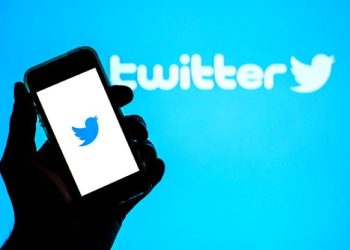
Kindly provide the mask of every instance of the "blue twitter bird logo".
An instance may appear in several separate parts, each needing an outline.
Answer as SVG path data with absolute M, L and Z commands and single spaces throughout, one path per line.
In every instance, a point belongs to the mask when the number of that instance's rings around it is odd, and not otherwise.
M 97 116 L 93 117 L 90 117 L 86 119 L 85 123 L 85 127 L 81 128 L 72 127 L 72 129 L 74 132 L 76 137 L 77 137 L 84 142 L 79 146 L 84 146 L 88 145 L 93 142 L 96 138 L 98 134 L 99 129 L 98 124 L 98 120 Z

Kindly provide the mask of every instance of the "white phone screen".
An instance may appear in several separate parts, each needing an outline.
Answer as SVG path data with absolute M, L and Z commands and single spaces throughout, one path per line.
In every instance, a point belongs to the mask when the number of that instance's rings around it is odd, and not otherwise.
M 37 92 L 39 99 L 63 154 L 79 190 L 81 195 L 85 195 L 134 173 L 140 170 L 139 169 L 120 126 L 100 79 L 97 70 L 94 68 L 92 69 Z

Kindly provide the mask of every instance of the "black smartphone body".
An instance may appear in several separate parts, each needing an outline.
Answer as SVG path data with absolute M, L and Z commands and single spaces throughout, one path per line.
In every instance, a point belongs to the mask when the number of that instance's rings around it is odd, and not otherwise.
M 29 69 L 25 74 L 24 79 L 25 84 L 33 99 L 36 110 L 41 121 L 50 143 L 58 145 L 59 152 L 66 163 L 69 182 L 74 188 L 73 194 L 74 198 L 83 198 L 101 194 L 105 197 L 110 191 L 112 196 L 119 196 L 125 199 L 139 194 L 144 190 L 143 179 L 143 164 L 137 160 L 137 155 L 132 141 L 121 122 L 123 115 L 119 108 L 113 108 L 107 93 L 109 83 L 96 52 L 91 47 L 80 47 Z

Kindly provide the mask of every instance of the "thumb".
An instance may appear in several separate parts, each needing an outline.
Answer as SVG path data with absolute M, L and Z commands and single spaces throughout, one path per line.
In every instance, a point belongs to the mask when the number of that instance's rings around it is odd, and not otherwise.
M 5 151 L 3 158 L 12 159 L 26 155 L 30 155 L 36 152 L 35 140 L 36 120 L 36 115 L 34 107 L 32 100 L 23 83 L 17 82 L 14 87 L 14 97 L 15 101 L 14 103 L 13 110 L 10 121 L 10 125 L 9 134 Z

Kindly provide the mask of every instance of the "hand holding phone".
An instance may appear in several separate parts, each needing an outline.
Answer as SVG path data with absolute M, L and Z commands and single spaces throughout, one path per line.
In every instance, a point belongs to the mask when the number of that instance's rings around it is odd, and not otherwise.
M 26 91 L 23 84 L 17 83 L 15 89 L 15 103 L 10 125 L 10 131 L 7 145 L 0 166 L 0 170 L 8 190 L 13 206 L 15 214 L 15 226 L 12 234 L 3 249 L 29 249 L 32 245 L 36 249 L 110 249 L 123 219 L 133 206 L 145 196 L 150 189 L 140 193 L 138 188 L 130 192 L 126 190 L 118 190 L 119 185 L 107 185 L 107 189 L 99 188 L 100 192 L 93 191 L 86 195 L 87 199 L 81 199 L 77 195 L 77 188 L 71 175 L 67 174 L 69 169 L 59 147 L 54 143 L 47 141 L 39 151 L 35 150 L 34 136 L 35 132 L 36 115 L 32 99 Z M 143 162 L 144 166 L 144 179 L 153 187 L 161 180 L 164 170 L 164 162 L 157 157 L 155 150 L 147 139 L 147 131 L 141 118 L 137 116 L 132 116 L 119 119 L 120 124 L 127 124 L 125 131 L 133 142 L 138 161 Z M 114 110 L 132 100 L 132 92 L 125 87 L 119 86 L 105 88 Z M 127 196 L 120 195 L 125 191 L 126 194 L 139 193 L 132 199 L 125 199 L 122 203 L 120 198 Z M 133 189 L 134 185 L 124 184 L 124 186 Z
M 144 175 L 143 164 L 136 156 L 135 146 L 122 123 L 123 116 L 119 108 L 113 108 L 107 92 L 109 84 L 96 52 L 88 47 L 83 47 L 71 51 L 44 63 L 38 65 L 28 70 L 25 75 L 25 83 L 33 99 L 38 114 L 50 142 L 58 146 L 67 165 L 67 175 L 71 175 L 70 181 L 72 185 L 76 185 L 76 191 L 73 199 L 85 199 L 89 196 L 108 192 L 112 189 L 131 191 L 129 197 L 136 195 L 144 190 L 141 184 Z

